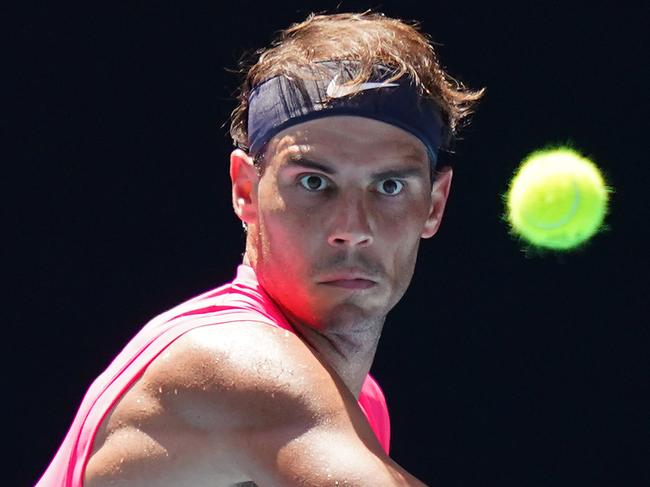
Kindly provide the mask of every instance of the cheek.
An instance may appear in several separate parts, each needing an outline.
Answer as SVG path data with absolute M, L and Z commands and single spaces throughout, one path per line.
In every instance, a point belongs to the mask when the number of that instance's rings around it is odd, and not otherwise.
M 410 281 L 417 257 L 420 242 L 419 233 L 415 232 L 413 228 L 402 228 L 403 232 L 397 235 L 386 244 L 387 249 L 386 255 L 392 257 L 387 264 L 389 273 L 392 275 L 397 284 Z
M 428 209 L 424 203 L 419 205 L 410 205 L 406 208 L 401 208 L 394 211 L 382 211 L 377 222 L 378 226 L 379 246 L 383 249 L 387 258 L 387 270 L 392 277 L 398 287 L 408 284 L 412 275 L 416 260 L 422 233 L 428 213 Z
M 410 243 L 417 245 L 421 237 L 424 226 L 428 216 L 428 204 L 426 200 L 418 201 L 406 201 L 398 205 L 382 205 L 376 208 L 375 211 L 378 233 L 383 236 L 387 237 L 390 242 L 394 242 L 397 246 L 401 247 L 405 245 L 411 247 Z
M 311 228 L 314 219 L 312 213 L 307 211 L 297 211 L 290 207 L 282 206 L 266 207 L 261 211 L 259 220 L 261 233 L 267 241 L 269 245 L 273 245 L 273 250 L 282 253 L 286 253 L 289 248 L 301 248 L 309 245 L 309 236 L 314 234 L 314 230 Z
M 299 208 L 275 187 L 270 185 L 266 187 L 261 187 L 258 208 L 258 247 L 268 260 L 274 260 L 268 265 L 273 265 L 294 268 L 300 266 L 309 248 L 309 236 L 315 233 L 309 228 L 313 221 L 312 215 L 308 208 Z
M 322 231 L 323 213 L 325 209 L 323 204 L 313 199 L 301 198 L 285 188 L 274 185 L 261 188 L 258 207 L 260 225 L 262 233 L 267 235 L 274 247 L 274 251 L 286 252 L 286 247 L 301 248 L 309 247 L 309 242 L 315 240 Z
M 403 297 L 411 282 L 415 268 L 420 240 L 418 235 L 411 235 L 410 239 L 400 238 L 394 239 L 393 244 L 394 246 L 390 252 L 386 252 L 387 256 L 390 255 L 389 260 L 385 261 L 385 269 L 387 278 L 390 282 L 390 296 L 388 299 L 390 309 Z

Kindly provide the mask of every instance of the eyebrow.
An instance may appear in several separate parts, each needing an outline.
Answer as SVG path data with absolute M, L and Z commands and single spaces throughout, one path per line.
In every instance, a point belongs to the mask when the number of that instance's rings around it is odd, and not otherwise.
M 418 167 L 405 167 L 407 168 L 399 169 L 389 170 L 373 173 L 373 178 L 378 179 L 391 179 L 389 178 L 403 179 L 411 177 L 423 176 L 427 173 L 422 168 Z
M 298 155 L 293 155 L 288 158 L 288 164 L 292 166 L 302 167 L 319 170 L 329 175 L 337 174 L 335 170 L 328 166 L 303 157 Z
M 400 169 L 391 169 L 383 171 L 379 171 L 372 174 L 373 179 L 406 178 L 416 176 L 424 177 L 427 173 L 421 166 L 408 166 Z M 321 171 L 326 174 L 331 175 L 335 175 L 337 171 L 326 165 L 303 157 L 298 155 L 292 155 L 287 161 L 289 165 L 296 167 L 301 167 L 313 169 Z

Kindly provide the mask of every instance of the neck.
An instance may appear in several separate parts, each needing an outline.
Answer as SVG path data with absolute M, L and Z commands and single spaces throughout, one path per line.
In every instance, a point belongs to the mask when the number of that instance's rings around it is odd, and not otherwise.
M 369 372 L 375 356 L 385 317 L 359 321 L 341 320 L 322 329 L 318 329 L 291 319 L 291 323 L 299 336 L 338 376 L 357 399 L 359 395 L 366 377 Z
M 338 317 L 330 320 L 322 326 L 318 328 L 305 323 L 291 315 L 276 301 L 276 306 L 282 311 L 302 341 L 313 350 L 317 357 L 342 380 L 344 384 L 357 400 L 366 377 L 372 365 L 385 319 L 385 316 L 363 319 L 353 313 L 339 313 Z M 252 261 L 247 250 L 243 257 L 243 263 L 252 267 Z

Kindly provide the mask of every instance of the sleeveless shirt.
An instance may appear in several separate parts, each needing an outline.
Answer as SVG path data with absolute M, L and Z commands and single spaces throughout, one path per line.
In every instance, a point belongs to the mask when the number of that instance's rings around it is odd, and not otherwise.
M 116 402 L 143 373 L 146 368 L 162 351 L 183 334 L 198 327 L 237 322 L 247 323 L 257 322 L 295 332 L 283 314 L 259 284 L 253 268 L 243 264 L 238 267 L 236 278 L 229 283 L 191 299 L 159 315 L 146 324 L 121 351 L 108 367 L 91 385 L 84 397 L 71 426 L 55 456 L 35 487 L 82 487 L 85 467 L 90 455 L 96 433 L 105 416 Z M 372 376 L 367 374 L 357 401 L 384 450 L 388 455 L 390 440 L 390 422 L 386 403 L 382 390 Z

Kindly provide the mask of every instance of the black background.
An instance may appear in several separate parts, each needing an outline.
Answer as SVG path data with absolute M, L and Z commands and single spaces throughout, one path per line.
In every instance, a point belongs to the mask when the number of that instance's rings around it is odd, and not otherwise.
M 474 88 L 487 87 L 486 98 L 448 161 L 455 169 L 452 191 L 440 233 L 424 243 L 412 287 L 388 319 L 373 371 L 385 391 L 392 417 L 392 456 L 426 483 L 443 486 L 648 486 L 648 239 L 650 173 L 647 154 L 648 8 L 620 2 L 574 4 L 560 1 L 526 2 L 507 8 L 491 2 L 340 2 L 340 11 L 375 9 L 404 19 L 417 19 L 437 43 L 442 62 L 455 77 Z M 107 3 L 72 7 L 52 2 L 33 5 L 11 19 L 16 35 L 7 38 L 6 77 L 11 83 L 1 126 L 9 136 L 9 156 L 4 160 L 6 269 L 5 402 L 9 404 L 9 440 L 17 459 L 6 467 L 17 478 L 6 485 L 31 485 L 40 476 L 64 436 L 86 388 L 144 322 L 173 305 L 231 279 L 243 249 L 243 233 L 230 207 L 227 162 L 231 144 L 224 123 L 233 107 L 237 78 L 228 72 L 244 52 L 267 45 L 276 31 L 316 10 L 335 11 L 338 2 L 240 2 L 223 4 L 131 2 L 126 7 Z M 547 144 L 570 142 L 596 161 L 614 190 L 607 226 L 582 252 L 560 256 L 532 257 L 507 235 L 501 198 L 518 163 L 529 151 Z

